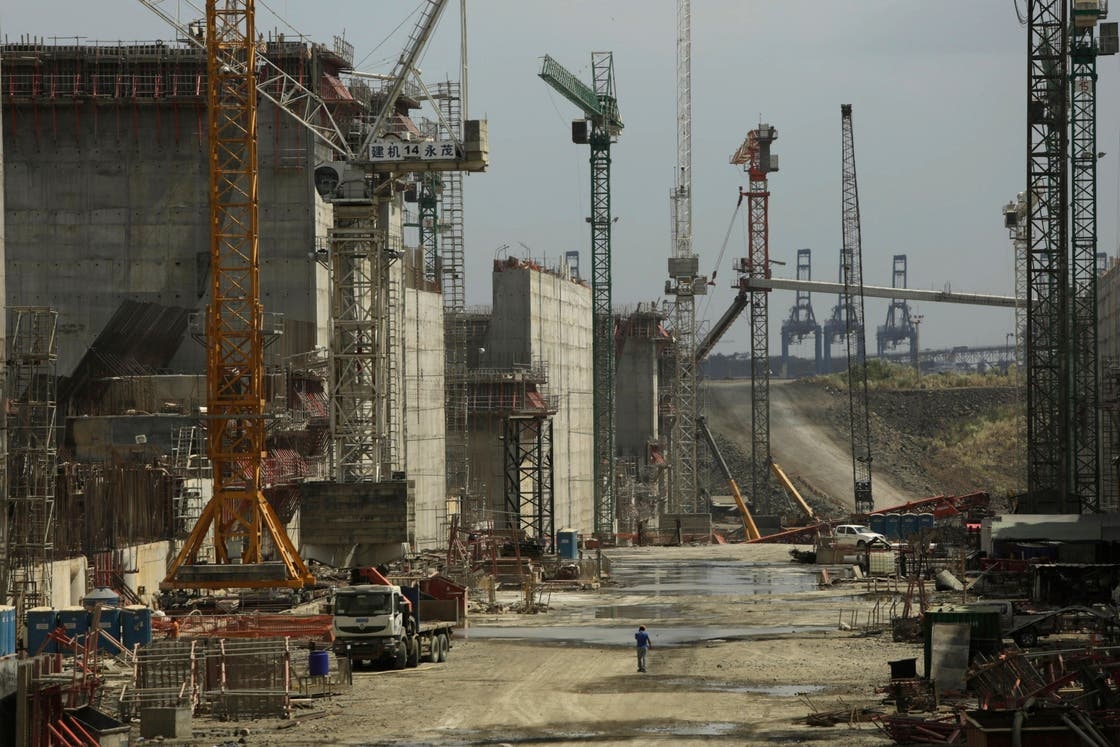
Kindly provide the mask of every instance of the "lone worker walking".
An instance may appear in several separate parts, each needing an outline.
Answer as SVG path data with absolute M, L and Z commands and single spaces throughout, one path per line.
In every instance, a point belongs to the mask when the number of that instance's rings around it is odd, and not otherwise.
M 647 652 L 651 647 L 650 637 L 644 625 L 640 625 L 635 635 L 637 650 L 638 672 L 646 672 Z

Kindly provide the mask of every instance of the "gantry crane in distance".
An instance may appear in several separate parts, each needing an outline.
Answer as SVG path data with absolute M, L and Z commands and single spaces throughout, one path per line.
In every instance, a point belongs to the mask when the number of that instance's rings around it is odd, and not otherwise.
M 881 357 L 890 349 L 894 349 L 903 340 L 909 340 L 912 363 L 916 366 L 918 362 L 917 337 L 917 330 L 911 318 L 910 307 L 905 299 L 892 297 L 888 306 L 885 323 L 876 330 L 877 353 Z M 907 288 L 907 255 L 899 254 L 892 257 L 892 288 Z
M 206 315 L 208 454 L 213 466 L 213 495 L 168 572 L 160 588 L 301 587 L 315 581 L 260 489 L 265 448 L 263 366 L 263 312 L 260 300 L 258 243 L 256 41 L 253 0 L 206 0 L 206 34 L 208 97 L 211 285 Z M 199 565 L 196 557 L 212 526 L 216 563 Z M 266 532 L 276 559 L 266 561 Z
M 862 267 L 861 230 L 851 104 L 845 104 L 841 106 L 842 126 L 842 215 L 843 243 L 842 266 L 846 312 L 845 316 L 848 365 L 849 408 L 853 466 L 855 511 L 864 515 L 874 509 L 871 466 L 872 459 L 867 384 Z
M 742 166 L 749 176 L 749 190 L 739 192 L 748 201 L 748 256 L 739 260 L 734 268 L 741 276 L 766 278 L 770 275 L 768 210 L 769 193 L 767 175 L 778 170 L 777 156 L 771 154 L 771 146 L 778 136 L 777 129 L 768 124 L 759 124 L 757 128 L 750 131 L 742 144 L 731 156 L 729 163 Z M 769 363 L 768 290 L 757 289 L 750 292 L 752 425 L 752 500 L 770 510 L 770 490 Z
M 811 292 L 799 288 L 795 293 L 795 303 L 791 308 L 788 316 L 781 325 L 782 366 L 788 376 L 789 362 L 789 349 L 792 342 L 800 343 L 805 337 L 812 335 L 814 339 L 814 365 L 816 374 L 822 373 L 822 327 L 816 321 L 814 311 L 811 304 Z M 797 250 L 796 259 L 796 280 L 801 281 L 812 281 L 811 262 L 811 249 L 805 248 Z
M 743 522 L 746 540 L 758 539 L 760 534 L 749 508 L 743 498 L 740 489 L 719 449 L 703 415 L 699 415 L 697 419 L 698 434 L 704 439 L 719 470 L 727 483 Z
M 554 89 L 583 111 L 585 117 L 572 123 L 572 142 L 590 145 L 591 200 L 591 229 L 594 413 L 594 531 L 603 538 L 613 536 L 615 515 L 614 496 L 614 345 L 611 285 L 611 146 L 619 137 L 624 126 L 619 114 L 611 52 L 593 52 L 592 56 L 593 86 L 588 86 L 548 55 L 544 56 L 539 76 Z

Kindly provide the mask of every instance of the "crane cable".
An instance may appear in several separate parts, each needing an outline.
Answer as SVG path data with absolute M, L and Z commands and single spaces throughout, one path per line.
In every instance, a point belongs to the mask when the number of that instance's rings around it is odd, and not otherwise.
M 737 217 L 742 204 L 742 194 L 740 194 L 739 200 L 733 213 L 718 256 L 715 264 L 715 268 L 708 283 L 710 285 L 715 285 L 715 281 L 718 271 L 718 267 L 722 263 L 731 234 Z M 709 293 L 701 317 L 706 317 L 711 303 L 712 296 Z

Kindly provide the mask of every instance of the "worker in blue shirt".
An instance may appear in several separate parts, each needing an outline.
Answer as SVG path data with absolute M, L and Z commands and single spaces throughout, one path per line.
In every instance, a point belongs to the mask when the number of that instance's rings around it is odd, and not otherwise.
M 646 672 L 647 651 L 651 646 L 650 637 L 644 625 L 640 625 L 635 635 L 637 650 L 638 672 Z

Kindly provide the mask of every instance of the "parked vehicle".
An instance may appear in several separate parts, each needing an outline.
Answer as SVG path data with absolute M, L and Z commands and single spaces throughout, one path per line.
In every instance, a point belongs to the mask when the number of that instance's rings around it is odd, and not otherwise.
M 1039 639 L 1059 632 L 1089 629 L 1103 633 L 1111 640 L 1116 639 L 1120 624 L 1114 611 L 1103 608 L 1079 606 L 1072 606 L 1054 609 L 1036 610 L 1022 609 L 1016 600 L 986 600 L 968 605 L 972 609 L 985 609 L 999 611 L 1002 636 L 1010 639 L 1024 649 L 1037 645 Z
M 399 669 L 417 666 L 421 659 L 436 663 L 444 661 L 450 651 L 453 630 L 459 623 L 459 605 L 457 600 L 438 600 L 425 597 L 417 587 L 403 587 L 393 584 L 375 569 L 365 568 L 357 572 L 359 583 L 335 589 L 330 602 L 335 639 L 333 646 L 336 655 L 348 657 L 356 666 L 365 663 Z
M 856 547 L 861 549 L 874 544 L 880 544 L 884 546 L 889 546 L 889 542 L 884 535 L 873 531 L 865 525 L 837 525 L 833 530 L 833 537 L 836 547 Z

